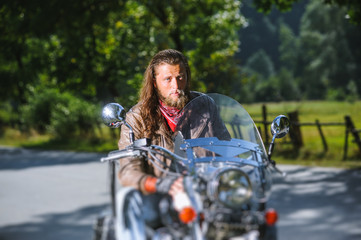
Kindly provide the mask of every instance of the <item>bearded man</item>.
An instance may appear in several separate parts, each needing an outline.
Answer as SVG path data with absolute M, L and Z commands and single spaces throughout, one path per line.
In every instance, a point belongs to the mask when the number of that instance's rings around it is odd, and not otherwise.
M 199 93 L 189 91 L 191 78 L 191 74 L 187 59 L 181 52 L 172 49 L 168 49 L 159 52 L 152 58 L 145 72 L 144 77 L 143 86 L 141 90 L 139 102 L 127 113 L 126 118 L 127 122 L 132 128 L 134 133 L 135 139 L 147 138 L 151 139 L 152 144 L 162 146 L 173 151 L 173 141 L 172 136 L 177 123 L 177 115 L 190 100 L 200 95 Z M 122 186 L 130 186 L 141 191 L 145 195 L 156 192 L 173 194 L 183 190 L 182 179 L 168 178 L 167 179 L 161 178 L 162 172 L 151 164 L 141 159 L 123 159 L 120 163 L 119 179 Z M 129 129 L 122 125 L 121 132 L 121 136 L 118 145 L 120 150 L 129 144 Z
M 144 79 L 139 101 L 126 115 L 126 121 L 132 128 L 135 140 L 145 138 L 151 139 L 151 145 L 158 145 L 173 151 L 174 146 L 173 141 L 173 137 L 179 117 L 181 111 L 188 102 L 197 97 L 206 95 L 201 93 L 190 91 L 191 74 L 187 59 L 181 52 L 172 49 L 168 49 L 159 52 L 152 58 L 144 74 Z M 153 213 L 157 214 L 156 206 L 159 201 L 159 196 L 167 194 L 174 198 L 179 193 L 184 192 L 183 181 L 183 177 L 167 176 L 162 175 L 164 172 L 158 167 L 154 166 L 152 162 L 141 159 L 128 158 L 120 160 L 120 170 L 118 176 L 121 185 L 139 190 L 142 194 L 144 204 L 143 209 L 148 212 L 142 216 L 148 218 L 152 221 L 155 217 L 149 211 L 154 209 Z M 206 100 L 207 109 L 211 109 L 210 117 L 206 114 L 202 114 L 202 117 L 206 116 L 199 131 L 192 131 L 192 133 L 197 132 L 197 136 L 192 135 L 188 137 L 200 137 L 215 136 L 214 132 L 225 128 L 223 123 L 221 127 L 208 119 L 215 115 L 216 109 L 215 104 L 210 104 L 211 100 Z M 122 124 L 120 139 L 118 143 L 119 149 L 123 149 L 130 144 L 129 133 L 129 128 Z M 166 166 L 173 164 L 164 159 Z M 229 138 L 228 131 L 225 138 Z

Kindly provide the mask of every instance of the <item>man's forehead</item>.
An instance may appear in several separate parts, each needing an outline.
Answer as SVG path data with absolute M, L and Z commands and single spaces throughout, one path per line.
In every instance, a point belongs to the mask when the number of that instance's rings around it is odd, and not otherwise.
M 176 67 L 179 66 L 181 72 L 182 70 L 182 72 L 185 71 L 185 67 L 183 63 L 182 62 L 174 64 L 170 64 L 165 62 L 163 62 L 161 63 L 157 66 L 155 68 L 155 72 L 158 73 L 159 68 L 160 68 L 164 69 L 161 67 L 166 66 Z

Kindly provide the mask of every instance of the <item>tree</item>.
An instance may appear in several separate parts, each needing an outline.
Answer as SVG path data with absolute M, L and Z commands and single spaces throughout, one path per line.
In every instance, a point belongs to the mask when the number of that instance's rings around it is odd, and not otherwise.
M 270 57 L 276 70 L 279 66 L 279 62 L 278 55 L 279 55 L 277 47 L 279 43 L 278 36 L 278 20 L 279 14 L 273 12 L 269 15 L 265 15 L 257 12 L 252 5 L 252 0 L 245 0 L 240 10 L 247 20 L 247 23 L 244 28 L 241 29 L 239 33 L 239 38 L 241 42 L 240 49 L 240 53 L 236 55 L 241 59 L 241 63 L 246 62 L 247 59 L 251 57 L 253 54 L 261 49 Z
M 248 60 L 245 66 L 246 70 L 247 68 L 249 72 L 252 72 L 258 74 L 262 76 L 262 78 L 266 79 L 271 76 L 275 74 L 275 72 L 273 64 L 270 58 L 265 52 L 265 51 L 261 49 L 252 55 Z
M 33 86 L 54 87 L 86 99 L 96 101 L 100 99 L 105 101 L 116 100 L 131 106 L 136 100 L 145 66 L 152 55 L 163 48 L 174 48 L 182 51 L 188 56 L 193 72 L 196 88 L 209 91 L 230 92 L 230 84 L 223 84 L 232 82 L 238 75 L 238 67 L 232 56 L 238 51 L 239 43 L 237 32 L 244 21 L 239 12 L 240 1 L 217 0 L 187 1 L 173 0 L 166 3 L 160 0 L 144 1 L 129 0 L 125 1 L 105 1 L 87 0 L 81 1 L 61 0 L 36 1 L 38 2 L 3 0 L 0 10 L 1 14 L 0 19 L 0 74 L 2 81 L 1 100 L 10 99 L 17 102 L 26 102 L 26 94 Z
M 345 8 L 340 8 L 335 5 L 328 5 L 316 0 L 297 3 L 298 8 L 304 9 L 303 4 L 307 3 L 306 11 L 304 11 L 298 28 L 283 15 L 279 15 L 273 22 L 278 22 L 277 29 L 280 44 L 278 48 L 279 53 L 280 67 L 275 68 L 277 78 L 281 76 L 280 71 L 284 68 L 291 72 L 292 79 L 297 79 L 297 88 L 305 99 L 324 99 L 329 94 L 338 98 L 345 98 L 349 90 L 346 89 L 350 81 L 354 81 L 354 83 L 358 89 L 361 87 L 361 80 L 360 82 L 361 71 L 358 67 L 361 63 L 361 50 L 355 39 L 359 41 L 361 34 L 360 28 L 354 25 L 349 23 L 345 16 L 347 14 Z M 295 1 L 284 1 L 287 5 L 278 6 L 283 10 L 292 8 Z M 272 3 L 272 1 L 254 1 L 255 3 L 259 2 L 266 3 Z M 269 16 L 274 16 L 275 12 L 273 10 Z M 287 24 L 292 23 L 292 28 Z M 264 48 L 261 44 L 260 48 Z
M 280 44 L 278 48 L 279 49 L 280 57 L 280 62 L 282 66 L 282 67 L 287 69 L 293 73 L 295 70 L 296 66 L 297 58 L 299 54 L 298 40 L 296 36 L 294 34 L 291 28 L 289 28 L 287 24 L 283 23 L 280 26 L 279 34 Z
M 348 14 L 344 16 L 348 19 L 353 23 L 357 25 L 361 25 L 361 2 L 357 0 L 323 0 L 324 5 L 329 5 L 344 8 L 346 9 L 347 13 Z M 281 0 L 283 1 L 275 0 L 253 0 L 254 4 L 258 10 L 264 13 L 269 13 L 274 5 L 277 8 L 282 11 L 287 11 L 291 9 L 293 5 L 294 4 L 300 0 Z
M 307 7 L 306 11 L 301 21 L 301 27 L 299 40 L 300 42 L 299 61 L 298 68 L 296 75 L 301 77 L 300 88 L 307 94 L 308 98 L 321 99 L 326 96 L 327 88 L 345 88 L 348 82 L 356 76 L 355 69 L 356 69 L 355 62 L 348 43 L 346 39 L 346 34 L 345 29 L 347 24 L 344 18 L 344 11 L 336 7 L 328 6 L 324 7 L 317 1 L 312 1 Z

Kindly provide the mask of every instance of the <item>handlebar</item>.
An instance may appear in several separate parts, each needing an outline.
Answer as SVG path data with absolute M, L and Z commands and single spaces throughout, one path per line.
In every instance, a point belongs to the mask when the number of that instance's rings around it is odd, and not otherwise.
M 174 153 L 163 147 L 156 145 L 150 145 L 149 139 L 140 139 L 135 141 L 125 149 L 113 151 L 109 153 L 107 157 L 103 157 L 99 160 L 102 162 L 106 162 L 115 161 L 120 159 L 129 157 L 132 158 L 139 158 L 148 157 L 148 160 L 152 162 L 156 168 L 157 168 L 161 171 L 171 175 L 175 173 L 170 172 L 171 166 L 168 166 L 156 156 L 159 155 L 165 157 L 169 159 L 173 162 L 181 165 L 187 169 L 186 171 L 192 170 L 192 159 L 184 158 Z M 196 162 L 216 162 L 216 160 L 214 157 L 210 158 L 205 157 L 200 159 L 194 160 Z M 284 177 L 286 174 L 276 167 L 276 163 L 269 158 L 269 162 L 275 170 L 279 173 Z M 242 164 L 250 165 L 256 167 L 260 164 L 258 162 L 248 161 L 246 159 L 242 159 Z M 239 159 L 233 161 L 233 158 L 227 157 L 227 161 L 230 162 L 240 163 Z M 230 142 L 223 142 L 223 145 L 231 145 L 236 143 Z M 257 148 L 250 148 L 254 145 L 246 147 L 250 149 L 250 150 L 257 151 Z M 224 161 L 223 157 L 218 155 L 217 159 Z M 197 141 L 193 142 L 198 146 Z M 179 175 L 179 172 L 174 174 Z M 245 141 L 241 143 L 246 144 Z M 203 143 L 203 140 L 200 142 Z M 232 140 L 235 141 L 238 143 L 236 140 Z M 194 147 L 193 145 L 190 147 Z
M 100 160 L 101 162 L 105 162 L 112 161 L 127 157 L 141 157 L 142 155 L 142 151 L 138 149 L 122 149 L 124 150 L 114 151 L 110 153 L 109 153 L 107 157 L 102 157 Z
M 155 155 L 160 155 L 168 158 L 172 160 L 172 162 L 180 163 L 184 167 L 188 160 L 177 155 L 165 148 L 157 145 L 150 145 L 148 139 L 141 139 L 134 142 L 125 149 L 113 151 L 109 153 L 107 157 L 103 157 L 99 160 L 102 162 L 109 162 L 116 161 L 120 159 L 129 157 L 132 158 L 140 158 L 144 157 L 149 156 L 148 160 L 152 162 L 156 168 L 163 172 L 165 172 L 169 175 L 174 175 L 178 176 L 181 174 L 167 171 L 166 168 L 170 169 L 170 166 L 168 166 Z M 164 170 L 162 166 L 165 168 Z
M 135 141 L 131 141 L 131 146 L 130 144 L 127 148 L 120 150 L 116 150 L 109 153 L 107 157 L 104 157 L 100 159 L 101 162 L 112 161 L 127 157 L 142 157 L 147 151 L 145 147 L 149 147 L 150 145 L 150 139 L 144 138 L 143 139 L 139 139 Z

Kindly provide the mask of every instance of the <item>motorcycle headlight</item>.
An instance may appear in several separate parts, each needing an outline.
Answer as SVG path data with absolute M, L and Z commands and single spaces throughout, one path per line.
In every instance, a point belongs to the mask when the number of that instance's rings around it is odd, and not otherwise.
M 226 206 L 233 208 L 239 207 L 250 199 L 252 195 L 252 189 L 251 184 L 249 178 L 246 173 L 238 169 L 232 168 L 228 168 L 216 172 L 212 182 L 209 186 L 208 190 L 211 198 L 215 199 Z

